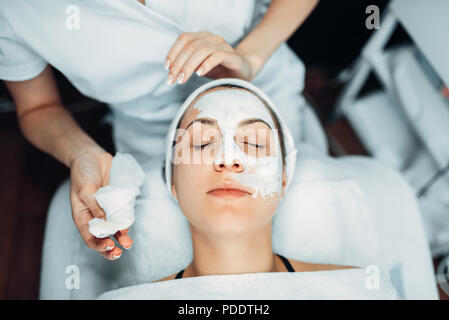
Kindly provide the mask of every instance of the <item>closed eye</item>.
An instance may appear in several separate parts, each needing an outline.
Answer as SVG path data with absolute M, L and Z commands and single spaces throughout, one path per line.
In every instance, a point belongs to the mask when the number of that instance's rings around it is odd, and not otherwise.
M 203 149 L 208 146 L 212 144 L 213 142 L 214 141 L 206 143 L 199 145 L 195 145 L 193 146 L 195 150 L 199 150 Z
M 244 140 L 244 144 L 249 146 L 258 148 L 262 148 L 266 147 L 264 145 L 256 144 L 245 141 Z

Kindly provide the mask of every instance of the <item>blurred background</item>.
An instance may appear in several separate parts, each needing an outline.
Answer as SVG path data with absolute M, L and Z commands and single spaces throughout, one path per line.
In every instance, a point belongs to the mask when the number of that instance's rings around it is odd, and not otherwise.
M 370 134 L 369 126 L 378 126 L 369 111 L 365 115 L 363 111 L 376 102 L 389 107 L 388 88 L 389 82 L 381 77 L 382 72 L 376 72 L 376 62 L 369 69 L 360 58 L 362 50 L 374 33 L 386 30 L 369 30 L 365 26 L 367 5 L 376 5 L 383 11 L 388 2 L 384 0 L 367 1 L 363 0 L 339 1 L 321 0 L 313 13 L 288 42 L 306 66 L 305 95 L 315 109 L 328 135 L 331 155 L 336 156 L 357 154 L 372 156 L 404 173 L 416 192 L 422 196 L 429 196 L 432 186 L 448 173 L 444 169 L 444 158 L 433 167 L 420 163 L 413 167 L 415 157 L 428 159 L 419 153 L 419 133 L 411 143 L 408 139 L 397 141 L 397 148 L 382 149 L 382 143 Z M 25 140 L 20 131 L 15 113 L 11 109 L 10 97 L 3 83 L 0 83 L 0 148 L 2 156 L 0 170 L 0 193 L 2 232 L 0 249 L 0 299 L 37 299 L 38 294 L 42 247 L 47 210 L 52 196 L 56 189 L 69 175 L 68 169 L 49 156 L 42 153 Z M 74 115 L 80 125 L 109 152 L 114 153 L 110 126 L 101 120 L 108 112 L 106 105 L 82 96 L 60 73 L 54 70 L 63 101 Z M 413 52 L 427 73 L 429 81 L 443 91 L 442 81 L 420 50 L 416 50 L 413 37 L 403 26 L 397 25 L 386 42 L 385 49 L 401 47 L 402 58 L 395 58 L 396 63 L 406 60 L 407 53 Z M 435 268 L 442 259 L 447 248 L 441 245 L 445 240 L 433 238 L 429 234 L 429 241 L 432 245 Z M 422 207 L 424 213 L 447 209 L 444 205 L 434 208 L 423 202 Z M 357 94 L 347 94 L 347 88 L 360 71 L 363 75 L 352 85 Z M 403 126 L 409 130 L 413 130 L 400 116 L 394 126 Z M 447 295 L 439 288 L 440 298 L 447 299 Z M 411 155 L 409 159 L 400 158 L 408 151 Z M 379 112 L 381 116 L 391 119 L 390 114 Z M 367 120 L 361 127 L 353 124 Z M 410 147 L 404 151 L 405 145 Z M 416 178 L 417 171 L 420 179 Z

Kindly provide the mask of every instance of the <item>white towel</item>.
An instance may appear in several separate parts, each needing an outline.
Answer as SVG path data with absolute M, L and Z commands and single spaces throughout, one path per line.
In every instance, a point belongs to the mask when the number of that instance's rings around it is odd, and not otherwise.
M 104 238 L 113 234 L 120 230 L 123 230 L 130 227 L 134 221 L 134 213 L 135 199 L 140 193 L 139 187 L 142 185 L 145 175 L 143 171 L 131 154 L 117 153 L 112 161 L 110 173 L 109 185 L 101 188 L 95 193 L 95 198 L 99 205 L 105 212 L 106 216 L 106 220 L 95 218 L 89 221 L 89 232 L 97 238 Z
M 254 299 L 258 300 L 265 299 L 273 300 L 320 299 L 398 299 L 397 292 L 386 277 L 382 273 L 374 274 L 364 269 L 345 269 L 328 271 L 300 272 L 249 273 L 245 274 L 204 276 L 178 279 L 132 286 L 103 293 L 97 299 L 105 300 L 114 299 L 158 299 L 170 300 L 187 299 L 191 300 L 220 299 L 237 299 L 241 300 Z

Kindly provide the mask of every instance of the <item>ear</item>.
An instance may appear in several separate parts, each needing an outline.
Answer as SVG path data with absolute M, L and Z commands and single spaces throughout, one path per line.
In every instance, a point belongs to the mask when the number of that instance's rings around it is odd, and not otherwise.
M 284 196 L 287 183 L 287 176 L 285 170 L 283 171 L 282 184 L 282 197 Z

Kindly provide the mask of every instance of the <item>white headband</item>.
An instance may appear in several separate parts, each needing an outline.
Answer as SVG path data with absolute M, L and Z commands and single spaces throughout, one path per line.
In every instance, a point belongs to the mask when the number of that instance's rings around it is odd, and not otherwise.
M 295 147 L 293 138 L 290 131 L 286 125 L 275 105 L 267 95 L 254 85 L 244 80 L 233 78 L 224 78 L 211 81 L 197 88 L 184 102 L 179 109 L 169 128 L 166 145 L 165 175 L 165 179 L 168 192 L 169 192 L 173 199 L 171 182 L 172 180 L 172 149 L 178 125 L 186 110 L 194 100 L 198 96 L 209 89 L 224 85 L 233 85 L 247 89 L 254 93 L 263 100 L 264 100 L 271 110 L 277 117 L 284 136 L 285 154 L 285 171 L 287 179 L 286 184 L 286 191 L 293 177 L 296 163 L 296 155 L 297 151 Z

